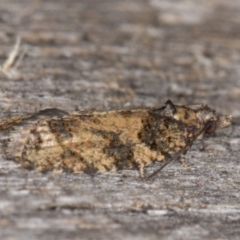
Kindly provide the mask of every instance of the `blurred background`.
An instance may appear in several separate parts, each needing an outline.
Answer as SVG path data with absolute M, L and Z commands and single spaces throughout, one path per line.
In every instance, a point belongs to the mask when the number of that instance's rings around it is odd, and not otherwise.
M 68 110 L 75 109 L 97 108 L 102 109 L 127 107 L 132 106 L 146 106 L 161 105 L 169 98 L 174 102 L 183 104 L 202 103 L 207 103 L 224 112 L 225 108 L 239 117 L 239 107 L 237 103 L 240 97 L 239 66 L 240 57 L 239 52 L 239 43 L 240 1 L 231 1 L 211 0 L 203 1 L 183 0 L 179 1 L 153 0 L 129 0 L 125 1 L 109 0 L 63 0 L 59 1 L 27 0 L 12 1 L 2 0 L 0 4 L 0 45 L 0 58 L 2 65 L 16 41 L 17 36 L 21 37 L 20 53 L 24 51 L 24 56 L 14 74 L 2 75 L 1 82 L 2 93 L 8 98 L 1 105 L 1 112 L 8 108 L 12 111 L 34 111 L 41 108 L 57 106 Z M 9 82 L 9 78 L 15 79 Z

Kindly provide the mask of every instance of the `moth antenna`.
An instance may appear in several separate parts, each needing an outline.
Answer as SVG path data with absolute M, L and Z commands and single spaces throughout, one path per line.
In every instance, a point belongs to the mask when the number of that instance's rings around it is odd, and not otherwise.
M 165 167 L 170 163 L 177 159 L 180 155 L 184 153 L 188 147 L 192 145 L 193 143 L 198 137 L 200 135 L 207 130 L 212 123 L 213 122 L 207 122 L 203 129 L 189 142 L 186 146 L 182 149 L 171 159 L 164 164 L 158 169 L 154 172 L 145 178 L 148 179 L 149 179 L 156 175 Z

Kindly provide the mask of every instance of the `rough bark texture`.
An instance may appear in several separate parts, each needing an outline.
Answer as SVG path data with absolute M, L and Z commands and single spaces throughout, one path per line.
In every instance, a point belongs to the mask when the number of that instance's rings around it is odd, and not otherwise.
M 196 143 L 187 154 L 187 159 L 192 169 L 186 170 L 178 161 L 166 167 L 155 180 L 141 180 L 137 171 L 122 171 L 97 175 L 93 177 L 83 174 L 43 174 L 22 169 L 14 162 L 6 161 L 2 155 L 0 161 L 0 239 L 151 239 L 239 239 L 240 231 L 240 175 L 239 154 L 240 132 L 240 41 L 240 1 L 208 0 L 201 1 L 125 0 L 58 0 L 0 0 L 0 60 L 2 65 L 19 35 L 22 39 L 21 50 L 25 50 L 26 54 L 17 70 L 11 69 L 6 74 L 2 74 L 0 81 L 0 113 L 1 117 L 22 113 L 34 112 L 45 108 L 56 107 L 69 111 L 77 109 L 109 109 L 142 106 L 153 106 L 162 105 L 168 98 L 177 103 L 183 104 L 206 103 L 223 114 L 233 114 L 233 127 L 222 131 L 200 143 Z

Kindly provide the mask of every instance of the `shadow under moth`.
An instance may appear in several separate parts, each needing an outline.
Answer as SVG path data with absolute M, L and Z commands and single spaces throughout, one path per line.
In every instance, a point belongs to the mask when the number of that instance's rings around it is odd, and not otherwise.
M 185 155 L 196 139 L 200 139 L 206 134 L 211 134 L 222 128 L 230 126 L 231 122 L 231 116 L 218 116 L 215 111 L 204 104 L 199 105 L 185 106 L 174 105 L 169 99 L 164 106 L 147 108 L 115 110 L 109 111 L 78 111 L 70 113 L 57 109 L 48 109 L 32 114 L 0 119 L 0 130 L 5 136 L 3 147 L 6 158 L 14 160 L 19 163 L 24 167 L 30 169 L 35 169 L 44 172 L 48 171 L 61 172 L 65 171 L 77 173 L 82 172 L 92 174 L 96 172 L 113 171 L 124 169 L 131 169 L 136 168 L 140 170 L 140 176 L 144 176 L 145 167 L 157 161 L 165 161 L 164 165 L 148 177 L 155 175 L 164 167 L 169 163 L 181 156 Z

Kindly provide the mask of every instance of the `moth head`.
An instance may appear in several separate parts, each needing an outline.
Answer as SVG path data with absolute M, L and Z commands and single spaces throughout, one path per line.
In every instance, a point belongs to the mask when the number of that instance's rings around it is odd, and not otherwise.
M 174 105 L 169 99 L 165 104 L 165 107 L 163 112 L 165 117 L 166 116 L 171 117 L 182 122 L 190 125 L 196 123 L 196 116 L 200 122 L 202 122 L 206 130 L 202 133 L 204 134 L 212 134 L 218 130 L 219 129 L 225 128 L 231 125 L 232 116 L 228 115 L 222 116 L 218 115 L 213 109 L 209 107 L 205 104 L 193 105 L 191 105 L 187 107 Z
M 229 115 L 221 116 L 217 114 L 216 114 L 215 110 L 212 109 L 205 104 L 200 105 L 190 106 L 190 108 L 194 109 L 199 120 L 200 119 L 204 124 L 206 129 L 204 133 L 207 134 L 212 134 L 218 130 L 219 129 L 225 128 L 231 125 L 232 116 Z

